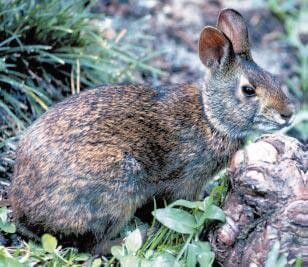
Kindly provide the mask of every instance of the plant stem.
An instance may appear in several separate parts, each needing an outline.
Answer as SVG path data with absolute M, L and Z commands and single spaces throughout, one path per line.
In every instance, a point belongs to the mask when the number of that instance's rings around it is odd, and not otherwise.
M 191 241 L 193 237 L 193 234 L 190 234 L 181 250 L 178 255 L 176 259 L 178 261 L 179 261 L 186 249 L 188 245 Z

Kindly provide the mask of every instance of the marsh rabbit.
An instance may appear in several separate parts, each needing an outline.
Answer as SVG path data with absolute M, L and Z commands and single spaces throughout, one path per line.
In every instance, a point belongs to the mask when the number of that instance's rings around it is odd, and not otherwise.
M 109 242 L 131 218 L 136 210 L 155 196 L 162 196 L 171 201 L 175 199 L 196 199 L 206 179 L 225 166 L 231 156 L 244 142 L 246 136 L 255 130 L 267 131 L 279 129 L 290 124 L 294 113 L 295 106 L 283 90 L 279 79 L 262 69 L 253 61 L 250 50 L 247 27 L 243 18 L 236 10 L 226 9 L 219 14 L 217 27 L 206 26 L 200 34 L 199 45 L 199 56 L 208 73 L 202 81 L 191 84 L 178 84 L 154 88 L 144 85 L 132 85 L 122 86 L 116 85 L 102 86 L 74 95 L 55 105 L 46 112 L 27 129 L 20 140 L 10 194 L 10 199 L 14 216 L 17 221 L 24 220 L 29 225 L 36 225 L 49 232 L 80 236 L 89 233 L 93 235 L 93 242 L 98 245 Z

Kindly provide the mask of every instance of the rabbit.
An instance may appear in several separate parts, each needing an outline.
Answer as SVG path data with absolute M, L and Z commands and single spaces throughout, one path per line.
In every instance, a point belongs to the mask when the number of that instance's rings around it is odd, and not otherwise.
M 117 85 L 99 86 L 74 95 L 55 105 L 47 111 L 26 130 L 19 142 L 10 195 L 10 200 L 15 220 L 38 226 L 48 232 L 77 236 L 91 234 L 93 243 L 96 248 L 111 241 L 131 218 L 137 209 L 154 197 L 163 197 L 169 201 L 180 199 L 195 200 L 206 180 L 226 165 L 231 157 L 245 142 L 245 138 L 256 129 L 265 132 L 280 129 L 292 123 L 296 106 L 284 90 L 280 80 L 257 65 L 253 60 L 251 54 L 246 23 L 240 13 L 232 9 L 223 9 L 219 15 L 217 27 L 207 26 L 201 31 L 198 47 L 200 59 L 208 73 L 202 81 L 190 84 L 178 84 L 155 87 L 143 85 Z

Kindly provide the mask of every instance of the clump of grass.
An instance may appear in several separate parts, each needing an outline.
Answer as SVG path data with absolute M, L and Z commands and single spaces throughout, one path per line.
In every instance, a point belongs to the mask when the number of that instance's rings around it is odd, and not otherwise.
M 3 167 L 10 163 L 11 159 L 5 152 L 15 148 L 14 137 L 43 112 L 54 102 L 70 94 L 77 93 L 84 88 L 106 83 L 129 81 L 134 80 L 138 73 L 145 73 L 160 74 L 159 70 L 146 63 L 152 57 L 148 50 L 140 44 L 140 35 L 134 40 L 137 29 L 123 29 L 118 33 L 109 25 L 105 23 L 101 15 L 90 13 L 90 7 L 85 0 L 47 0 L 33 1 L 14 0 L 10 1 L 2 1 L 0 7 L 0 155 L 1 159 L 0 172 L 7 170 Z M 114 31 L 111 36 L 105 32 Z

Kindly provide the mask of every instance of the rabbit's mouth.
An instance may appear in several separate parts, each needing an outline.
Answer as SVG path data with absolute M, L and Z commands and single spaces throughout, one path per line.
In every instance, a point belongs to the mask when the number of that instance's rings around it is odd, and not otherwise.
M 261 110 L 254 120 L 254 125 L 256 125 L 256 128 L 262 131 L 268 131 L 279 130 L 285 127 L 286 127 L 290 126 L 293 122 L 295 117 L 295 115 L 291 113 L 289 114 L 281 113 L 274 109 L 266 109 L 268 108 Z
M 279 130 L 290 125 L 290 123 L 289 122 L 285 122 L 281 123 L 270 119 L 263 116 L 261 117 L 263 118 L 259 118 L 255 120 L 254 124 L 256 129 L 260 131 L 265 132 Z

